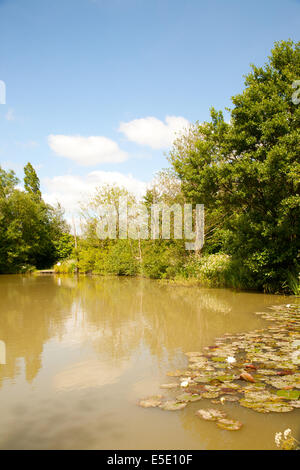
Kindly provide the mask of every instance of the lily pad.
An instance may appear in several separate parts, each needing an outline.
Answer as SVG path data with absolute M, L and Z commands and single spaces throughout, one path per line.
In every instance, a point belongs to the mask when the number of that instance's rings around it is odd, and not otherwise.
M 285 398 L 289 400 L 298 400 L 300 396 L 300 391 L 294 390 L 278 390 L 277 393 L 278 396 L 281 397 Z
M 196 415 L 200 417 L 205 420 L 210 421 L 216 421 L 220 419 L 222 419 L 226 417 L 226 413 L 219 410 L 213 409 L 200 409 L 196 411 Z
M 209 383 L 212 379 L 211 377 L 200 375 L 201 376 L 197 376 L 194 380 L 196 381 L 194 382 L 201 383 Z
M 160 408 L 167 411 L 175 411 L 180 410 L 186 407 L 188 403 L 184 402 L 180 402 L 173 400 L 169 400 L 159 405 L 159 409 Z
M 255 381 L 255 380 L 251 374 L 245 371 L 241 373 L 240 378 L 246 381 L 254 383 Z
M 238 396 L 228 395 L 224 396 L 223 395 L 220 399 L 221 404 L 223 401 L 230 402 L 237 402 L 241 399 Z
M 217 426 L 222 429 L 233 431 L 240 430 L 243 425 L 242 423 L 236 420 L 230 419 L 221 419 L 217 421 Z
M 202 399 L 202 396 L 198 394 L 186 393 L 179 395 L 175 398 L 180 402 L 191 402 L 198 401 Z
M 217 362 L 224 362 L 226 361 L 226 357 L 212 357 L 212 361 Z
M 187 392 L 189 393 L 196 394 L 200 394 L 206 391 L 208 391 L 208 387 L 207 385 L 203 385 L 195 384 L 188 388 Z
M 285 412 L 289 412 L 293 410 L 293 407 L 287 404 L 281 403 L 264 403 L 262 408 L 271 412 L 277 412 L 281 413 Z
M 289 308 L 281 305 L 270 308 L 268 312 L 256 313 L 264 319 L 273 322 L 271 326 L 245 333 L 235 334 L 226 334 L 221 338 L 217 338 L 213 344 L 204 348 L 202 352 L 197 351 L 185 353 L 189 360 L 189 364 L 186 370 L 176 370 L 167 374 L 172 377 L 178 377 L 185 388 L 180 393 L 176 400 L 172 399 L 165 401 L 158 397 L 152 397 L 140 401 L 141 406 L 150 407 L 159 406 L 163 409 L 177 410 L 183 408 L 190 402 L 205 398 L 220 404 L 227 402 L 239 401 L 240 405 L 261 413 L 280 412 L 288 412 L 296 408 L 300 408 L 300 373 L 298 364 L 295 360 L 300 344 L 300 309 L 295 305 Z M 182 388 L 176 383 L 167 383 L 160 386 L 165 389 Z M 229 364 L 227 359 L 231 357 L 237 358 L 234 364 Z M 210 413 L 205 416 L 212 420 Z M 237 394 L 244 394 L 243 399 Z M 206 413 L 211 410 L 201 410 Z M 212 418 L 215 420 L 224 418 Z
M 264 402 L 271 401 L 271 402 L 280 400 L 280 398 L 275 395 L 271 394 L 270 392 L 266 390 L 258 391 L 254 391 L 250 390 L 250 391 L 245 390 L 245 399 L 249 401 L 256 402 Z
M 219 396 L 219 392 L 204 392 L 202 395 L 203 398 L 210 399 L 218 398 Z
M 294 408 L 300 408 L 300 400 L 292 400 L 294 401 L 289 401 L 289 406 L 292 406 Z
M 146 408 L 157 407 L 161 404 L 162 400 L 162 396 L 160 395 L 156 395 L 158 396 L 154 396 L 143 399 L 139 401 L 139 406 Z
M 217 379 L 222 382 L 230 382 L 235 379 L 235 375 L 219 375 L 221 376 L 217 376 Z

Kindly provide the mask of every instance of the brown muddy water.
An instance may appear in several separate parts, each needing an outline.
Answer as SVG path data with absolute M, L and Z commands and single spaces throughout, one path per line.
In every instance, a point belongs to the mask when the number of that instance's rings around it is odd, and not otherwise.
M 188 358 L 183 354 L 188 351 L 199 351 L 202 347 L 214 344 L 214 339 L 226 333 L 244 332 L 268 326 L 268 322 L 255 315 L 254 311 L 264 311 L 268 306 L 286 303 L 291 299 L 278 296 L 236 292 L 226 289 L 210 289 L 164 285 L 159 282 L 139 279 L 117 279 L 46 276 L 0 276 L 0 449 L 274 449 L 274 433 L 290 427 L 296 438 L 300 436 L 300 409 L 289 413 L 277 413 L 261 414 L 233 403 L 222 405 L 222 409 L 245 424 L 241 430 L 233 432 L 219 429 L 214 423 L 201 420 L 194 415 L 200 403 L 192 403 L 184 409 L 176 412 L 142 408 L 136 405 L 140 398 L 163 392 L 158 386 L 171 380 L 165 376 L 168 371 L 187 367 Z

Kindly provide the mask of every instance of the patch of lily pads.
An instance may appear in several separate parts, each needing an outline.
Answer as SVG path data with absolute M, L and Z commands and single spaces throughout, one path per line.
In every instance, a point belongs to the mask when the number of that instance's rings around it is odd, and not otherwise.
M 217 426 L 221 428 L 222 429 L 224 429 L 232 431 L 241 429 L 242 425 L 242 423 L 236 420 L 227 418 L 227 414 L 223 411 L 218 410 L 214 409 L 199 409 L 196 413 L 197 416 L 207 421 L 212 421 L 216 422 Z
M 294 304 L 270 306 L 267 312 L 255 312 L 262 318 L 273 323 L 267 328 L 244 333 L 231 335 L 227 334 L 215 340 L 215 344 L 204 348 L 202 352 L 198 351 L 185 353 L 189 362 L 187 369 L 166 373 L 178 381 L 171 383 L 162 384 L 160 388 L 167 389 L 169 393 L 175 392 L 177 396 L 164 398 L 160 396 L 150 397 L 139 402 L 140 406 L 148 408 L 157 407 L 164 410 L 173 411 L 183 409 L 189 403 L 203 399 L 208 400 L 215 404 L 235 403 L 259 413 L 286 413 L 300 408 L 300 305 Z M 219 429 L 238 430 L 243 425 L 238 421 L 229 419 L 224 411 L 209 409 L 197 410 L 197 415 L 203 419 L 216 422 Z M 178 393 L 178 389 L 182 389 L 182 393 Z

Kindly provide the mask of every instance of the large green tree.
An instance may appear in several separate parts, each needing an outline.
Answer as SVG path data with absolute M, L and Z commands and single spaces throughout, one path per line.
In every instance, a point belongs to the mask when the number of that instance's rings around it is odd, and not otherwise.
M 49 267 L 58 259 L 62 258 L 63 253 L 66 255 L 70 254 L 70 239 L 67 234 L 68 228 L 64 220 L 61 208 L 55 208 L 47 204 L 42 200 L 39 188 L 39 180 L 31 165 L 26 165 L 25 170 L 25 185 L 26 191 L 21 191 L 16 187 L 18 180 L 12 171 L 5 171 L 0 166 L 0 273 L 8 273 L 24 271 L 30 267 L 44 268 Z M 64 251 L 62 244 L 69 243 Z
M 291 41 L 283 41 L 275 44 L 267 63 L 263 67 L 252 66 L 252 70 L 246 77 L 244 91 L 232 98 L 233 105 L 230 123 L 225 122 L 222 113 L 212 110 L 210 123 L 198 124 L 186 135 L 175 143 L 170 155 L 171 163 L 182 183 L 183 192 L 190 201 L 204 203 L 209 214 L 214 214 L 217 222 L 213 228 L 216 237 L 222 232 L 220 249 L 230 253 L 243 273 L 245 285 L 275 291 L 283 288 L 289 275 L 298 275 L 299 267 L 299 185 L 300 165 L 299 161 L 300 149 L 300 105 L 293 102 L 292 96 L 295 91 L 293 84 L 300 76 L 300 43 L 295 44 Z
M 31 195 L 38 201 L 42 200 L 41 199 L 40 182 L 36 172 L 34 168 L 30 162 L 28 162 L 26 166 L 24 168 L 24 185 L 25 191 Z

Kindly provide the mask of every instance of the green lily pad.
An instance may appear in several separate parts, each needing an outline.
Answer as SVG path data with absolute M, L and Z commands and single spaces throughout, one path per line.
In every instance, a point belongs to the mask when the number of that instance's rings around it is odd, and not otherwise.
M 283 403 L 264 403 L 263 405 L 263 409 L 265 409 L 271 412 L 277 412 L 281 413 L 285 412 L 289 412 L 293 410 L 293 407 Z
M 235 375 L 219 375 L 221 376 L 217 376 L 217 379 L 222 382 L 229 382 L 235 379 Z
M 277 393 L 278 396 L 281 397 L 285 398 L 289 400 L 298 400 L 300 396 L 300 391 L 294 390 L 278 390 Z
M 260 369 L 259 372 L 259 374 L 256 374 L 255 377 L 259 376 L 260 375 L 267 375 L 271 376 L 273 375 L 277 375 L 277 372 L 275 370 L 269 369 Z
M 186 393 L 179 395 L 175 398 L 180 402 L 192 402 L 197 401 L 202 399 L 202 396 L 198 394 Z
M 202 352 L 190 352 L 185 354 L 189 360 L 188 368 L 184 371 L 178 370 L 167 374 L 170 376 L 179 377 L 181 382 L 186 381 L 187 385 L 176 400 L 170 400 L 159 405 L 162 409 L 179 409 L 185 406 L 190 402 L 206 398 L 216 403 L 232 402 L 239 401 L 240 405 L 260 413 L 281 412 L 288 412 L 296 408 L 300 408 L 300 373 L 298 365 L 294 360 L 298 352 L 297 348 L 299 340 L 300 328 L 300 309 L 295 305 L 291 309 L 284 306 L 276 306 L 268 311 L 258 313 L 262 318 L 274 322 L 270 326 L 247 333 L 233 334 L 226 334 L 221 338 L 217 338 L 213 345 L 205 347 Z M 171 389 L 179 387 L 178 384 L 162 384 L 162 388 Z M 231 365 L 227 363 L 227 357 L 236 357 L 236 362 Z M 152 405 L 145 398 L 146 407 L 157 406 L 155 399 Z M 245 395 L 241 399 L 237 393 Z M 239 378 L 245 379 L 242 383 Z
M 223 385 L 222 383 L 222 387 L 221 389 L 222 391 L 225 390 L 225 389 L 230 391 L 230 390 L 234 391 L 240 389 L 240 386 L 237 384 L 230 382 L 231 383 L 226 383 L 226 385 Z
M 219 396 L 219 392 L 204 392 L 202 395 L 203 398 L 207 399 L 211 399 L 218 398 Z
M 207 388 L 208 387 L 207 385 L 193 384 L 187 390 L 188 393 L 196 394 L 200 394 L 206 391 L 208 391 Z
M 240 400 L 240 405 L 244 407 L 249 408 L 257 412 L 262 413 L 269 413 L 270 411 L 270 410 L 263 408 L 263 404 L 262 403 L 258 403 L 248 402 L 246 400 L 242 402 Z
M 187 405 L 187 403 L 179 402 L 174 400 L 170 400 L 161 404 L 159 407 L 160 408 L 167 411 L 175 411 L 180 410 L 186 407 Z
M 256 402 L 278 401 L 279 399 L 277 396 L 273 395 L 268 391 L 266 390 L 262 390 L 264 391 L 245 391 L 245 399 L 249 401 Z
M 199 376 L 197 376 L 194 380 L 195 382 L 200 383 L 209 383 L 212 379 L 210 377 L 201 375 Z

